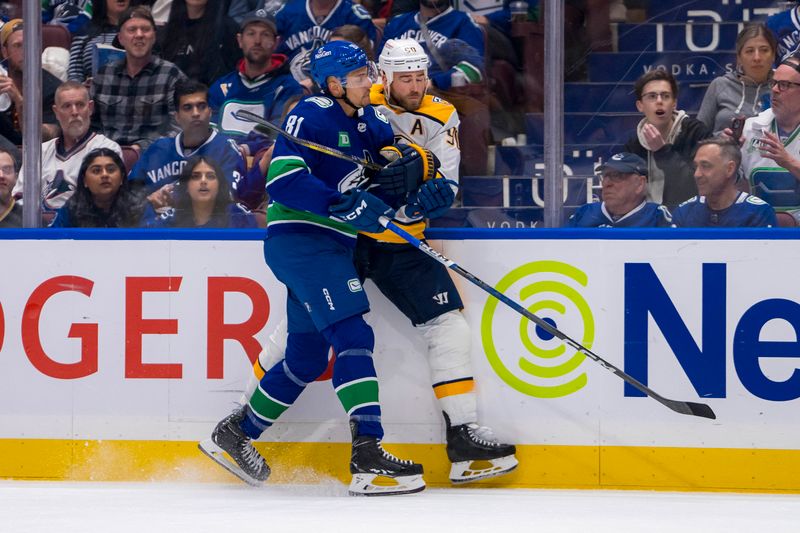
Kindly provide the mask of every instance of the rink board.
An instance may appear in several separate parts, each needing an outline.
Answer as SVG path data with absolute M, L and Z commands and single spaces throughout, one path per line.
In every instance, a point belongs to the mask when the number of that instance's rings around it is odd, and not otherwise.
M 800 287 L 796 282 L 799 237 L 790 231 L 676 231 L 586 232 L 563 230 L 443 231 L 436 233 L 435 247 L 473 273 L 667 398 L 708 403 L 717 414 L 717 421 L 679 415 L 623 386 L 623 381 L 594 362 L 583 359 L 462 278 L 457 278 L 472 331 L 472 352 L 481 419 L 501 438 L 519 444 L 520 471 L 494 483 L 501 486 L 624 487 L 699 490 L 800 491 L 800 425 L 796 424 L 800 393 Z M 250 372 L 251 362 L 282 315 L 284 291 L 265 266 L 258 232 L 195 233 L 179 232 L 77 233 L 3 232 L 4 275 L 0 281 L 0 477 L 64 479 L 226 479 L 196 451 L 195 444 L 234 406 Z M 373 311 L 367 316 L 376 333 L 376 364 L 381 382 L 384 421 L 390 449 L 424 462 L 428 483 L 443 484 L 448 479 L 441 418 L 430 387 L 422 340 L 407 321 L 367 282 Z M 328 381 L 313 384 L 262 440 L 277 482 L 347 477 L 348 436 L 345 420 Z

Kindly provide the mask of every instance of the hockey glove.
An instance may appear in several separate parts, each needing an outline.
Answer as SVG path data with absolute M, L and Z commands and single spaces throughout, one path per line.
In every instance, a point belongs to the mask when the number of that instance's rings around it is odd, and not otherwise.
M 399 144 L 382 148 L 379 153 L 391 162 L 372 178 L 373 182 L 381 187 L 381 191 L 386 195 L 405 198 L 407 194 L 416 190 L 423 182 L 434 178 L 440 165 L 438 158 L 431 152 L 417 145 Z
M 417 192 L 410 197 L 406 211 L 410 216 L 424 216 L 427 218 L 436 218 L 443 215 L 451 206 L 455 198 L 455 193 L 452 186 L 459 186 L 454 180 L 442 178 L 427 181 L 420 186 Z
M 395 211 L 377 197 L 370 193 L 359 189 L 352 189 L 345 192 L 338 203 L 329 206 L 329 213 L 331 218 L 348 224 L 359 230 L 374 233 L 380 233 L 385 229 L 378 221 L 381 216 L 392 218 Z

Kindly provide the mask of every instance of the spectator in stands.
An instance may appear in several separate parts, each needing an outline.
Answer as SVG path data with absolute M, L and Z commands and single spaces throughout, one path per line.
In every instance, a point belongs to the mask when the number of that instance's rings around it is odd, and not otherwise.
M 160 57 L 175 64 L 190 78 L 209 84 L 234 68 L 242 54 L 236 43 L 237 24 L 225 15 L 222 2 L 210 2 L 206 0 L 174 0 L 171 5 L 170 14 L 167 24 L 158 30 L 158 42 L 161 50 Z
M 46 24 L 57 24 L 65 26 L 71 34 L 80 33 L 91 19 L 92 15 L 93 0 L 44 0 L 41 2 L 42 10 L 42 22 Z
M 728 137 L 721 136 L 700 141 L 694 158 L 695 170 L 694 177 L 697 183 L 699 195 L 683 203 L 673 212 L 673 223 L 677 227 L 777 227 L 776 215 L 772 207 L 761 199 L 739 190 L 737 184 L 742 156 L 738 144 Z
M 6 23 L 0 30 L 0 44 L 3 60 L 0 64 L 0 119 L 0 135 L 6 139 L 8 143 L 0 142 L 1 146 L 22 145 L 23 105 L 23 43 L 24 35 L 22 19 L 15 19 Z M 50 139 L 58 134 L 58 127 L 52 109 L 55 91 L 61 82 L 54 76 L 42 68 L 42 86 L 41 90 L 42 104 L 42 128 L 41 135 L 44 140 Z
M 255 124 L 237 119 L 232 115 L 236 110 L 244 109 L 262 116 L 277 125 L 288 105 L 302 97 L 303 89 L 292 77 L 285 55 L 273 54 L 277 40 L 275 20 L 262 11 L 257 11 L 243 19 L 237 39 L 244 56 L 235 70 L 215 81 L 209 89 L 209 101 L 213 115 L 212 119 L 220 131 L 232 137 L 244 146 L 247 155 L 254 155 L 261 149 L 266 147 L 263 143 L 263 138 L 248 136 L 253 130 Z
M 800 6 L 796 6 L 770 16 L 766 21 L 766 25 L 771 31 L 776 39 L 777 43 L 776 65 L 795 53 L 800 45 Z
M 68 79 L 82 82 L 89 81 L 100 66 L 94 63 L 94 58 L 98 45 L 111 45 L 114 41 L 118 34 L 119 17 L 129 6 L 130 0 L 95 0 L 93 7 L 91 21 L 79 34 L 74 35 L 70 48 L 70 55 L 68 71 Z
M 372 21 L 371 15 L 359 4 L 351 0 L 289 0 L 275 15 L 277 31 L 282 40 L 277 52 L 286 55 L 290 60 L 300 52 L 308 53 L 329 41 L 331 32 L 336 28 L 348 24 L 356 25 L 362 28 L 373 43 L 376 38 L 376 28 Z
M 777 208 L 797 211 L 800 207 L 800 133 L 800 58 L 792 55 L 776 69 L 770 82 L 771 90 L 771 108 L 746 121 L 743 132 L 743 138 L 739 139 L 742 149 L 742 169 L 744 177 L 749 181 L 753 193 Z M 726 135 L 731 135 L 730 129 L 725 129 Z
M 126 171 L 123 161 L 117 152 L 108 148 L 98 148 L 88 153 L 80 168 L 75 193 L 58 211 L 50 227 L 105 227 L 112 228 L 137 227 L 141 225 L 147 204 L 142 196 L 134 192 L 129 181 L 125 179 Z
M 174 192 L 175 207 L 157 218 L 150 225 L 157 227 L 220 228 L 257 228 L 255 216 L 245 207 L 232 201 L 228 181 L 224 176 L 222 168 L 214 160 L 199 154 L 189 159 L 180 176 Z
M 264 9 L 266 13 L 272 16 L 285 5 L 288 0 L 230 0 L 227 14 L 238 24 L 242 23 L 244 17 L 259 9 Z
M 101 134 L 89 131 L 94 102 L 89 98 L 88 89 L 81 83 L 74 81 L 68 81 L 61 84 L 56 91 L 53 109 L 62 133 L 55 138 L 43 143 L 41 154 L 41 204 L 43 225 L 50 224 L 55 214 L 73 194 L 76 188 L 79 170 L 85 156 L 94 149 L 106 147 L 122 155 L 121 147 L 115 142 Z M 14 191 L 15 195 L 21 196 L 23 192 L 25 169 L 23 165 Z
M 641 76 L 634 84 L 637 110 L 644 115 L 637 128 L 636 135 L 625 144 L 625 151 L 638 155 L 647 161 L 649 183 L 647 200 L 664 205 L 671 209 L 680 203 L 696 195 L 697 191 L 693 176 L 692 155 L 698 142 L 711 135 L 708 128 L 701 122 L 688 116 L 684 111 L 677 110 L 678 85 L 674 77 L 664 70 L 654 69 Z
M 102 67 L 92 84 L 93 98 L 95 102 L 94 123 L 97 129 L 122 145 L 129 145 L 141 152 L 159 137 L 177 134 L 178 128 L 172 109 L 174 86 L 186 76 L 173 64 L 154 56 L 152 52 L 156 39 L 155 24 L 148 7 L 138 6 L 128 8 L 120 17 L 119 43 L 126 51 L 124 60 L 113 62 Z
M 623 152 L 614 155 L 597 169 L 601 173 L 602 201 L 587 204 L 579 208 L 570 218 L 566 224 L 570 227 L 669 227 L 672 223 L 670 212 L 663 206 L 646 200 L 647 194 L 647 164 L 642 158 L 634 154 Z
M 737 63 L 736 69 L 713 80 L 707 90 L 696 118 L 704 123 L 711 131 L 718 133 L 730 125 L 733 118 L 739 116 L 750 117 L 758 114 L 769 105 L 764 105 L 764 98 L 769 98 L 769 80 L 772 75 L 772 69 L 775 58 L 777 42 L 770 31 L 763 23 L 754 23 L 746 26 L 738 35 L 736 43 Z
M 366 32 L 361 27 L 351 24 L 347 24 L 334 29 L 330 36 L 330 41 L 341 40 L 351 42 L 357 45 L 366 52 L 367 56 L 371 61 L 375 61 L 376 59 L 373 45 Z
M 5 228 L 22 227 L 22 206 L 16 202 L 12 194 L 17 178 L 17 162 L 13 153 L 0 147 L 0 228 Z
M 246 165 L 235 141 L 210 127 L 211 110 L 208 104 L 208 88 L 200 82 L 192 80 L 183 80 L 175 86 L 174 104 L 180 131 L 176 137 L 164 137 L 157 140 L 143 153 L 131 171 L 128 179 L 144 188 L 153 207 L 159 209 L 173 205 L 171 195 L 173 187 L 189 158 L 201 155 L 215 160 L 223 170 L 218 176 L 228 183 L 226 190 L 235 190 L 242 200 L 255 207 L 262 201 L 265 193 L 264 174 L 254 172 L 247 175 L 250 179 L 244 181 Z

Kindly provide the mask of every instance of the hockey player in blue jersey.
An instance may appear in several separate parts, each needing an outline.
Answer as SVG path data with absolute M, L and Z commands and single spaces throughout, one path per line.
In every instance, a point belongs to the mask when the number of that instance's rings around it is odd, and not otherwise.
M 236 70 L 213 82 L 209 90 L 209 103 L 213 112 L 212 121 L 221 132 L 232 137 L 248 149 L 248 155 L 255 156 L 258 150 L 265 147 L 261 135 L 250 135 L 254 124 L 237 119 L 233 114 L 239 110 L 247 110 L 262 116 L 271 122 L 279 124 L 289 106 L 303 96 L 303 89 L 293 78 L 285 55 L 273 53 L 277 45 L 277 33 L 275 20 L 262 9 L 243 18 L 237 38 L 243 57 Z
M 300 53 L 309 53 L 330 40 L 330 36 L 333 30 L 344 25 L 355 25 L 364 30 L 370 40 L 374 43 L 376 39 L 376 28 L 372 21 L 371 15 L 361 5 L 350 0 L 289 0 L 276 14 L 277 30 L 282 39 L 278 52 L 287 55 L 290 60 Z
M 700 141 L 694 157 L 695 171 L 694 175 L 699 195 L 681 204 L 673 213 L 673 222 L 676 227 L 776 227 L 777 223 L 775 212 L 771 206 L 759 198 L 740 191 L 737 186 L 741 161 L 741 152 L 737 143 L 726 137 L 716 137 Z
M 229 183 L 229 188 L 234 191 L 237 199 L 249 207 L 257 207 L 264 195 L 264 178 L 256 170 L 246 174 L 244 160 L 236 144 L 233 140 L 211 128 L 210 123 L 211 110 L 208 104 L 208 88 L 200 82 L 184 79 L 176 85 L 174 96 L 176 119 L 181 129 L 177 136 L 161 138 L 152 143 L 136 162 L 128 177 L 132 181 L 143 186 L 153 207 L 159 209 L 172 205 L 171 192 L 172 186 L 178 179 L 189 157 L 196 155 L 203 155 L 219 163 L 224 172 L 224 177 Z
M 385 495 L 423 491 L 422 466 L 390 455 L 380 444 L 383 434 L 377 379 L 372 358 L 375 335 L 362 316 L 370 307 L 354 266 L 353 255 L 358 230 L 381 232 L 380 216 L 392 217 L 395 210 L 363 188 L 367 182 L 363 166 L 330 156 L 278 137 L 269 171 L 267 189 L 272 201 L 268 211 L 269 229 L 264 248 L 266 261 L 277 278 L 287 286 L 288 341 L 284 361 L 267 370 L 247 404 L 220 422 L 209 439 L 199 445 L 208 456 L 248 483 L 258 485 L 269 477 L 269 467 L 251 443 L 267 429 L 327 367 L 329 345 L 337 352 L 331 384 L 350 419 L 352 438 L 350 494 Z M 288 115 L 283 125 L 287 133 L 367 159 L 381 161 L 380 148 L 393 143 L 393 134 L 386 118 L 369 105 L 370 77 L 367 55 L 353 43 L 337 41 L 321 46 L 312 57 L 311 72 L 316 83 L 325 90 L 322 95 L 306 97 Z M 418 157 L 401 157 L 383 171 L 391 175 L 407 173 L 410 181 L 423 179 Z M 375 481 L 378 476 L 392 479 L 391 483 Z
M 647 202 L 647 163 L 640 157 L 634 154 L 623 152 L 614 155 L 597 169 L 601 173 L 602 201 L 590 203 L 582 206 L 568 219 L 567 226 L 588 228 L 605 227 L 670 227 L 672 222 L 671 216 L 667 208 L 654 202 Z

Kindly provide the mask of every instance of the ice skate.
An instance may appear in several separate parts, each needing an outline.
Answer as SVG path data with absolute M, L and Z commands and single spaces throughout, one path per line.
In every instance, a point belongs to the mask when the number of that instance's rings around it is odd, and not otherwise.
M 202 452 L 231 473 L 250 485 L 259 486 L 270 476 L 270 469 L 266 462 L 253 445 L 251 439 L 240 429 L 240 423 L 244 417 L 244 407 L 236 411 L 219 422 L 212 433 L 211 438 L 201 441 L 198 446 Z
M 515 454 L 516 450 L 514 445 L 499 443 L 493 435 L 489 428 L 472 423 L 452 426 L 448 415 L 444 414 L 447 427 L 446 435 L 447 445 L 447 455 L 452 464 L 450 475 L 451 482 L 455 484 L 462 484 L 505 474 L 514 470 L 518 464 Z
M 425 483 L 422 477 L 423 471 L 422 465 L 405 460 L 401 460 L 384 450 L 379 439 L 367 436 L 360 436 L 353 439 L 350 469 L 353 476 L 349 489 L 349 494 L 355 496 L 380 496 L 416 493 L 425 489 Z

